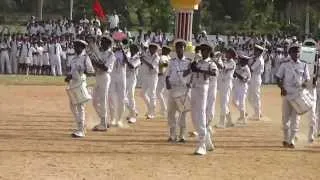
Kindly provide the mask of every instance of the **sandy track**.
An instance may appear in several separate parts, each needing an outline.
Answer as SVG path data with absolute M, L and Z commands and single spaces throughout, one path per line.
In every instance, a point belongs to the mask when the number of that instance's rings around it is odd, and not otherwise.
M 235 128 L 223 130 L 216 130 L 215 137 L 216 150 L 206 156 L 202 157 L 192 155 L 195 144 L 195 138 L 189 138 L 187 144 L 171 144 L 166 142 L 167 136 L 167 125 L 165 119 L 159 118 L 150 122 L 140 118 L 137 124 L 125 129 L 112 129 L 106 133 L 96 133 L 88 131 L 86 139 L 76 140 L 69 137 L 74 124 L 69 110 L 67 98 L 63 87 L 55 86 L 0 86 L 0 179 L 110 179 L 243 179 L 320 179 L 320 146 L 319 141 L 314 145 L 310 146 L 305 143 L 305 136 L 307 121 L 303 121 L 297 150 L 286 150 L 281 147 L 280 104 L 279 91 L 273 87 L 264 87 L 263 104 L 265 117 L 263 122 L 251 122 L 247 128 Z M 90 104 L 88 106 L 88 127 L 92 127 L 95 123 L 96 118 Z M 140 114 L 144 114 L 144 106 L 140 106 Z M 138 104 L 142 102 L 139 97 Z M 192 130 L 191 124 L 188 129 Z M 233 114 L 235 119 L 237 114 Z

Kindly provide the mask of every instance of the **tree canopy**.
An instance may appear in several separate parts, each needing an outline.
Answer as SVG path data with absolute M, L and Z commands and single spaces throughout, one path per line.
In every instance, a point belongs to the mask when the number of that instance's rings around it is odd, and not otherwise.
M 307 4 L 310 3 L 310 12 L 311 32 L 318 32 L 318 27 L 320 20 L 320 0 L 202 0 L 199 10 L 195 12 L 195 16 L 194 27 L 195 31 L 205 30 L 209 32 L 217 33 L 234 32 L 255 32 L 268 33 L 280 31 L 292 31 L 296 33 L 303 33 L 305 22 Z M 108 15 L 114 11 L 120 15 L 121 25 L 131 28 L 143 27 L 151 30 L 160 29 L 164 31 L 172 31 L 174 26 L 174 11 L 170 5 L 169 0 L 100 0 L 101 3 Z M 18 12 L 27 16 L 35 13 L 36 9 L 37 0 L 0 0 L 0 10 L 5 13 L 14 14 Z M 44 0 L 44 6 L 43 10 L 45 18 L 52 15 L 63 15 L 67 17 L 70 3 L 68 0 Z M 80 16 L 84 7 L 89 15 L 92 14 L 91 6 L 95 0 L 74 0 L 74 4 L 75 16 Z

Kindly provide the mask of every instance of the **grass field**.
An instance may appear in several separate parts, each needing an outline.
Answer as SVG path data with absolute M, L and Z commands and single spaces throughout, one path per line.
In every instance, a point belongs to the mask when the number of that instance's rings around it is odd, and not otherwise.
M 273 86 L 264 86 L 262 100 L 264 117 L 262 121 L 249 121 L 248 127 L 239 127 L 224 129 L 216 129 L 214 136 L 216 150 L 202 157 L 192 155 L 196 142 L 195 137 L 188 137 L 186 144 L 167 143 L 167 120 L 160 116 L 153 120 L 146 120 L 141 116 L 136 124 L 123 129 L 111 128 L 107 133 L 95 133 L 90 130 L 97 122 L 96 114 L 93 109 L 91 103 L 87 103 L 87 136 L 83 139 L 73 139 L 69 136 L 74 126 L 74 121 L 68 106 L 68 101 L 62 77 L 0 76 L 0 180 L 20 180 L 25 179 L 36 180 L 40 179 L 65 180 L 117 179 L 131 180 L 154 179 L 177 180 L 196 179 L 224 179 L 231 180 L 240 179 L 247 180 L 252 179 L 281 180 L 288 179 L 293 180 L 320 179 L 320 143 L 318 139 L 313 145 L 307 144 L 306 137 L 308 126 L 307 118 L 303 117 L 296 150 L 284 149 L 281 144 L 282 139 L 281 122 L 281 100 L 278 89 Z M 139 114 L 143 115 L 146 110 L 141 98 L 137 96 L 137 103 Z M 220 117 L 219 99 L 216 106 L 216 117 Z M 188 131 L 194 131 L 189 117 L 188 117 Z M 232 106 L 233 118 L 237 118 L 238 114 Z

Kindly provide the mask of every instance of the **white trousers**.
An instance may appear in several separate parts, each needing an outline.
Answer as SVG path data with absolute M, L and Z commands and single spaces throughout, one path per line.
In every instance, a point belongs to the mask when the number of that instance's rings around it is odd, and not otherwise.
M 210 125 L 214 118 L 215 114 L 215 107 L 217 91 L 217 80 L 215 79 L 213 80 L 211 80 L 209 84 L 207 100 L 206 113 L 207 124 Z
M 5 52 L 1 52 L 0 57 L 0 62 L 1 68 L 0 70 L 3 75 L 6 71 L 9 75 L 10 74 L 12 73 L 11 68 L 11 64 L 8 51 L 3 51 Z
M 185 129 L 186 127 L 186 113 L 188 112 L 180 112 L 178 108 L 177 104 L 173 96 L 172 95 L 177 91 L 184 93 L 188 90 L 185 88 L 173 88 L 175 89 L 170 89 L 168 92 L 168 123 L 170 130 L 170 136 L 175 139 L 177 126 L 179 124 L 180 131 Z M 179 113 L 179 115 L 177 118 L 177 113 Z
M 157 91 L 157 97 L 159 101 L 160 107 L 160 111 L 161 113 L 166 112 L 167 112 L 166 94 L 166 91 L 165 76 L 163 75 L 159 76 L 158 75 Z
M 151 75 L 143 74 L 141 86 L 142 86 L 142 92 L 141 90 L 142 96 L 142 97 L 147 107 L 147 114 L 153 116 L 155 116 L 156 100 L 156 91 L 158 80 L 158 75 Z
M 76 125 L 77 130 L 84 131 L 85 127 L 85 104 L 79 104 L 75 105 L 70 102 L 70 108 L 73 115 L 75 119 Z
M 255 113 L 255 116 L 259 117 L 261 114 L 261 76 L 252 76 L 252 79 L 250 80 L 248 92 L 248 98 L 249 102 L 253 108 Z
M 120 71 L 122 72 L 112 72 L 111 76 L 111 80 L 109 96 L 110 102 L 110 116 L 112 121 L 118 122 L 122 120 L 125 110 L 126 90 L 126 75 L 125 71 Z
M 93 105 L 100 119 L 100 124 L 106 127 L 106 126 L 109 122 L 108 121 L 108 100 L 109 88 L 111 79 L 109 74 L 108 73 L 105 73 L 101 74 L 97 74 L 96 77 L 96 85 L 94 89 L 93 96 Z
M 135 117 L 137 112 L 135 98 L 135 92 L 137 81 L 137 75 L 134 73 L 129 73 L 128 75 L 127 73 L 126 85 L 127 103 L 127 107 L 129 110 L 129 116 L 131 117 Z
M 246 100 L 247 96 L 248 86 L 246 83 L 241 82 L 238 80 L 236 80 L 234 86 L 234 92 L 233 101 L 235 105 L 240 112 L 246 112 Z
M 17 52 L 12 52 L 11 54 L 10 52 L 10 57 L 11 67 L 12 73 L 17 74 L 18 72 L 18 59 L 16 55 L 17 55 Z
M 266 84 L 270 84 L 272 81 L 272 77 L 271 79 L 272 73 L 272 72 L 271 68 L 266 68 L 264 74 L 264 83 Z
M 50 58 L 51 64 L 50 62 L 51 66 L 51 71 L 53 76 L 57 76 L 55 75 L 61 76 L 62 74 L 61 59 L 61 57 L 56 55 L 51 55 Z
M 223 116 L 225 116 L 230 113 L 229 107 L 231 91 L 232 91 L 232 81 L 227 82 L 227 81 L 225 82 L 221 82 L 220 87 L 220 101 L 221 111 L 220 115 Z
M 309 132 L 308 136 L 309 140 L 314 140 L 316 138 L 317 134 L 317 116 L 316 112 L 317 102 L 317 92 L 315 88 L 311 88 L 313 89 L 308 89 L 309 93 L 310 93 L 314 100 L 311 111 L 309 113 L 308 111 L 309 127 Z
M 193 125 L 199 136 L 199 142 L 200 144 L 204 144 L 206 139 L 207 133 L 207 129 L 206 110 L 207 100 L 208 94 L 208 90 L 209 86 L 207 85 L 201 85 L 203 86 L 193 87 L 191 91 L 191 114 Z
M 299 129 L 299 125 L 300 117 L 296 112 L 295 109 L 294 109 L 286 98 L 287 97 L 283 97 L 282 112 L 283 134 L 284 132 L 284 141 L 288 143 L 293 144 L 295 143 L 295 137 Z

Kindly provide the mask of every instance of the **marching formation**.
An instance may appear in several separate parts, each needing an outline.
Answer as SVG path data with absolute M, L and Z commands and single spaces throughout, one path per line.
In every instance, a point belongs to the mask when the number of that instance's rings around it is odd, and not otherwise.
M 185 143 L 187 130 L 187 114 L 191 113 L 192 122 L 198 138 L 195 154 L 202 155 L 214 150 L 213 127 L 222 129 L 237 126 L 246 126 L 249 119 L 259 121 L 263 118 L 261 103 L 261 90 L 262 84 L 277 83 L 280 88 L 283 101 L 283 112 L 282 117 L 284 138 L 283 146 L 287 148 L 294 148 L 301 115 L 307 113 L 310 124 L 308 139 L 311 144 L 320 133 L 320 122 L 318 118 L 320 110 L 320 85 L 318 85 L 319 67 L 319 59 L 317 55 L 309 62 L 302 61 L 299 55 L 302 44 L 294 37 L 289 37 L 236 36 L 229 37 L 225 40 L 216 35 L 214 40 L 210 40 L 204 30 L 196 39 L 195 53 L 191 55 L 186 52 L 187 42 L 181 39 L 169 41 L 165 34 L 158 30 L 152 37 L 151 32 L 144 34 L 141 30 L 135 38 L 131 37 L 130 32 L 119 30 L 116 14 L 110 24 L 111 31 L 102 32 L 98 18 L 90 21 L 84 17 L 79 23 L 74 23 L 65 19 L 59 21 L 37 22 L 32 19 L 28 26 L 26 34 L 11 34 L 3 29 L 0 45 L 0 73 L 4 74 L 49 75 L 57 76 L 66 75 L 67 89 L 70 100 L 70 107 L 76 121 L 76 130 L 72 133 L 72 137 L 85 137 L 85 104 L 91 99 L 100 121 L 92 131 L 105 131 L 113 127 L 124 127 L 125 121 L 130 124 L 134 124 L 141 115 L 137 107 L 135 91 L 138 84 L 141 88 L 141 95 L 147 110 L 144 118 L 152 120 L 159 116 L 168 119 L 168 142 Z M 96 82 L 92 95 L 88 92 L 86 80 L 88 76 L 95 76 Z M 215 106 L 220 106 L 220 117 L 216 117 Z M 247 100 L 254 113 L 249 115 L 247 109 Z M 232 113 L 240 114 L 238 120 L 232 119 Z M 231 112 L 231 106 L 235 106 L 238 112 Z M 219 104 L 215 103 L 218 95 L 220 99 Z M 160 112 L 155 111 L 158 104 Z
M 94 127 L 92 131 L 105 131 L 113 127 L 124 127 L 125 120 L 130 124 L 136 123 L 139 115 L 135 98 L 135 90 L 137 83 L 137 79 L 141 79 L 141 94 L 147 110 L 145 118 L 152 121 L 157 115 L 162 116 L 168 119 L 168 142 L 185 142 L 187 129 L 186 116 L 190 111 L 194 128 L 198 137 L 198 143 L 195 150 L 195 154 L 204 155 L 209 151 L 214 150 L 213 132 L 212 128 L 215 115 L 216 96 L 220 96 L 220 117 L 215 128 L 228 128 L 247 125 L 249 119 L 260 121 L 262 117 L 261 96 L 262 79 L 265 67 L 265 56 L 267 51 L 265 43 L 256 43 L 249 52 L 237 50 L 233 47 L 220 48 L 207 41 L 200 42 L 195 49 L 196 54 L 192 57 L 185 52 L 187 44 L 183 39 L 176 39 L 173 43 L 174 51 L 168 46 L 150 42 L 147 47 L 134 44 L 127 46 L 123 43 L 126 39 L 114 39 L 109 33 L 98 37 L 90 35 L 85 38 L 78 36 L 74 43 L 75 54 L 70 63 L 70 67 L 65 80 L 68 84 L 68 94 L 70 98 L 71 110 L 76 120 L 77 127 L 72 137 L 85 137 L 85 105 L 91 98 L 86 86 L 86 76 L 95 75 L 96 83 L 93 93 L 93 105 L 100 119 L 100 123 Z M 282 57 L 279 68 L 274 77 L 277 81 L 283 97 L 283 125 L 284 137 L 283 146 L 289 148 L 294 148 L 296 136 L 299 128 L 300 115 L 308 112 L 310 116 L 310 125 L 309 142 L 312 143 L 316 137 L 318 129 L 316 107 L 316 78 L 318 74 L 309 73 L 309 68 L 307 64 L 299 60 L 300 44 L 292 43 L 288 46 L 283 46 L 283 51 L 277 51 L 277 56 Z M 235 106 L 239 112 L 239 116 L 237 120 L 232 119 L 230 108 L 231 104 Z M 247 99 L 253 110 L 254 114 L 250 117 L 247 112 Z M 156 104 L 160 105 L 160 113 L 156 112 Z M 307 83 L 311 81 L 310 88 Z

